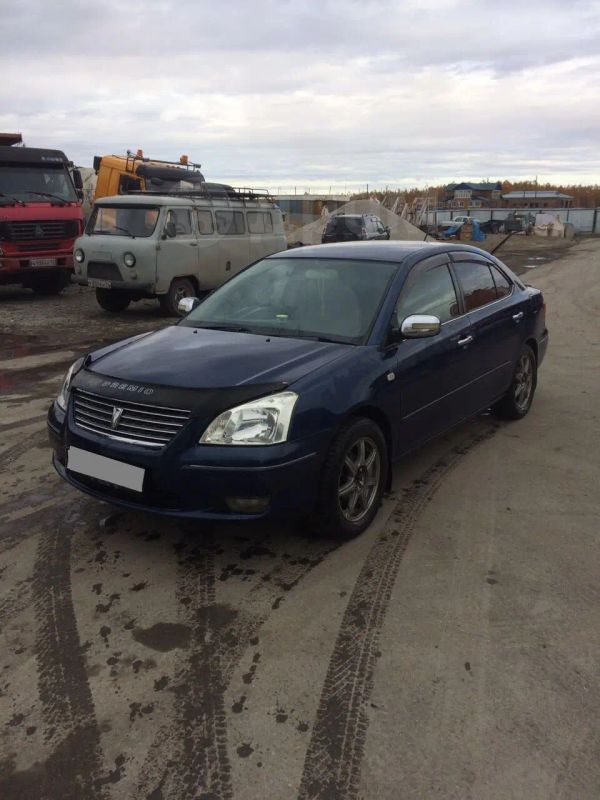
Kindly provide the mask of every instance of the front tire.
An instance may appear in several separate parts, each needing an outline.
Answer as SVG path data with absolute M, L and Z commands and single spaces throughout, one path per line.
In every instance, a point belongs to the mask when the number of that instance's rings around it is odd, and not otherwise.
M 517 420 L 523 418 L 528 412 L 532 404 L 537 382 L 537 364 L 534 352 L 529 345 L 524 345 L 517 361 L 509 389 L 503 397 L 492 408 L 495 415 L 502 419 L 511 420 Z
M 178 305 L 180 300 L 186 297 L 196 297 L 196 291 L 192 282 L 186 278 L 176 278 L 172 281 L 167 294 L 159 296 L 159 300 L 163 313 L 168 316 L 183 316 L 178 309 Z
M 108 312 L 115 313 L 125 310 L 129 305 L 131 301 L 131 297 L 128 292 L 121 290 L 96 288 L 96 299 L 101 308 Z
M 346 540 L 352 539 L 362 533 L 372 522 L 380 505 L 387 480 L 388 466 L 388 455 L 385 439 L 379 426 L 370 419 L 358 418 L 351 421 L 338 433 L 331 446 L 324 465 L 321 477 L 320 495 L 313 517 L 313 527 L 323 534 Z

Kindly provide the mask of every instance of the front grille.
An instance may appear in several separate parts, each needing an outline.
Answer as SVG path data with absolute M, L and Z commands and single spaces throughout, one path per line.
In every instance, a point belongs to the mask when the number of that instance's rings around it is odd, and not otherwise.
M 79 232 L 79 223 L 75 220 L 35 220 L 31 221 L 7 221 L 5 229 L 7 241 L 18 241 L 48 239 L 59 239 L 72 238 L 77 236 Z
M 55 243 L 48 242 L 40 244 L 36 243 L 31 243 L 24 245 L 17 245 L 17 252 L 47 252 L 58 249 L 61 247 L 60 243 Z
M 88 263 L 87 274 L 88 278 L 95 278 L 100 279 L 121 281 L 122 277 L 118 267 L 116 264 L 109 262 L 103 262 L 91 261 Z
M 138 403 L 109 398 L 76 388 L 74 395 L 74 410 L 75 422 L 79 427 L 115 438 L 153 447 L 162 447 L 171 441 L 190 417 L 190 411 Z

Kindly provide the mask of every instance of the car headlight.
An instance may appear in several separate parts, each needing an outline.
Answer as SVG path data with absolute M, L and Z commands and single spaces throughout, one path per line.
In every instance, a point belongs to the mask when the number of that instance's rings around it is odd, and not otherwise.
M 74 255 L 75 261 L 82 264 L 85 258 L 85 255 L 83 250 L 79 248 L 78 248 L 74 250 Z
M 212 421 L 199 440 L 201 444 L 228 445 L 270 445 L 286 441 L 293 411 L 298 395 L 293 392 L 283 392 L 252 401 L 225 411 Z
M 123 257 L 124 264 L 128 267 L 132 267 L 136 264 L 136 259 L 134 254 L 130 252 L 126 252 Z
M 56 400 L 59 407 L 65 412 L 68 404 L 72 379 L 80 369 L 83 363 L 84 359 L 80 358 L 71 366 L 67 372 Z

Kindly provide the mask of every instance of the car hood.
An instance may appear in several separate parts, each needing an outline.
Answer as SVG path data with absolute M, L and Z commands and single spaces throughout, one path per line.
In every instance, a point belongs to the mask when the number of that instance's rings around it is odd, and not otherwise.
M 174 326 L 153 333 L 136 337 L 95 352 L 86 365 L 88 371 L 124 381 L 190 389 L 204 389 L 273 384 L 291 384 L 308 373 L 344 355 L 352 345 L 317 342 L 312 340 L 287 338 L 178 326 Z

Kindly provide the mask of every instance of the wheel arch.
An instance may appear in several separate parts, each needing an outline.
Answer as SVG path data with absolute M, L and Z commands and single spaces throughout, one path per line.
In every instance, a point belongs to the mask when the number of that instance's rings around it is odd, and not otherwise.
M 533 351 L 536 361 L 536 366 L 538 362 L 538 345 L 537 340 L 533 337 L 529 337 L 523 344 L 530 346 Z

